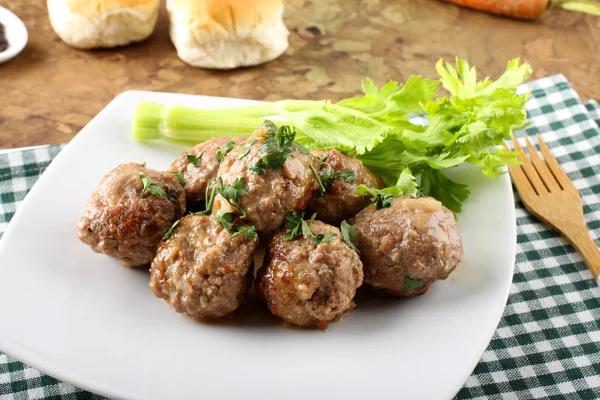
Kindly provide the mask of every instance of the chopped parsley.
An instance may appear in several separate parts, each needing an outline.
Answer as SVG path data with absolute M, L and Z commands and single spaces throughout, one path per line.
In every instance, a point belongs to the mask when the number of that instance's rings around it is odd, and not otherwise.
M 237 216 L 233 213 L 227 213 L 220 215 L 215 213 L 215 220 L 218 222 L 231 234 L 230 239 L 240 236 L 244 236 L 247 240 L 252 241 L 256 237 L 257 233 L 256 229 L 253 225 L 249 226 L 243 225 L 235 225 L 234 222 Z
M 238 230 L 230 237 L 230 239 L 234 239 L 236 237 L 241 236 L 245 237 L 248 241 L 252 241 L 256 237 L 257 233 L 255 226 L 251 225 L 253 226 L 239 226 L 233 227 Z
M 233 213 L 226 213 L 219 215 L 221 214 L 216 213 L 214 216 L 215 220 L 221 224 L 229 233 L 233 233 L 235 232 L 233 223 L 235 219 L 236 215 Z
M 221 163 L 226 155 L 235 147 L 235 141 L 232 141 L 225 143 L 222 147 L 216 154 L 216 159 L 218 163 Z
M 146 161 L 143 162 L 139 164 L 143 167 L 146 167 L 147 163 Z
M 420 280 L 414 279 L 407 276 L 404 281 L 404 290 L 408 291 L 412 291 L 420 288 L 424 285 L 423 284 Z
M 318 183 L 322 193 L 327 192 L 331 189 L 332 181 L 334 179 L 340 179 L 345 181 L 349 183 L 356 183 L 356 176 L 352 170 L 345 170 L 334 172 L 332 168 L 328 167 L 322 171 L 318 178 L 316 174 L 316 169 L 313 173 L 317 179 L 317 183 Z
M 349 183 L 355 183 L 356 181 L 356 177 L 355 173 L 351 170 L 343 170 L 335 173 L 335 178 L 343 180 Z
M 201 160 L 204 154 L 204 151 L 203 151 L 197 156 L 196 156 L 192 154 L 187 155 L 187 160 L 195 167 L 200 167 L 201 165 Z
M 175 175 L 178 179 L 181 186 L 185 186 L 186 184 L 185 178 L 183 177 L 181 173 L 174 171 L 170 171 L 171 174 Z
M 179 224 L 180 220 L 177 220 L 169 229 L 165 234 L 162 239 L 163 240 L 165 240 L 169 238 L 173 233 L 175 229 Z
M 217 181 L 217 188 L 220 195 L 227 200 L 229 204 L 242 212 L 241 218 L 244 219 L 248 216 L 242 208 L 239 203 L 239 198 L 246 194 L 248 190 L 245 185 L 245 180 L 242 176 L 236 179 L 233 184 L 223 184 L 223 180 L 220 176 Z
M 253 139 L 245 142 L 239 147 L 236 153 L 238 159 L 242 159 L 249 153 L 252 146 L 256 143 L 257 139 Z
M 194 213 L 194 214 L 198 215 L 202 215 L 206 216 L 211 214 L 213 206 L 217 191 L 217 186 L 213 185 L 211 180 L 206 186 L 205 197 L 205 210 Z
M 141 193 L 141 197 L 144 198 L 147 193 L 156 197 L 161 197 L 165 196 L 165 191 L 159 186 L 155 183 L 153 179 L 149 178 L 145 173 L 141 172 L 139 174 L 143 187 Z
M 298 237 L 311 238 L 316 244 L 325 243 L 329 243 L 336 234 L 332 233 L 314 235 L 309 225 L 316 219 L 316 214 L 313 214 L 309 222 L 304 220 L 304 213 L 298 214 L 293 211 L 289 211 L 285 216 L 286 222 L 285 226 L 287 230 L 283 238 L 286 241 L 292 240 Z
M 318 185 L 321 192 L 321 193 L 325 193 L 327 190 L 321 178 L 317 172 L 315 168 L 312 164 L 309 164 L 309 167 L 312 173 L 316 180 Z
M 258 151 L 264 155 L 249 170 L 255 174 L 263 176 L 267 169 L 277 172 L 281 170 L 288 157 L 293 155 L 295 149 L 302 154 L 309 155 L 308 151 L 301 145 L 294 142 L 296 134 L 289 125 L 283 125 L 278 128 L 270 121 L 265 121 L 262 127 L 266 127 L 268 135 L 266 136 L 265 143 Z
M 357 237 L 357 228 L 349 224 L 345 220 L 342 221 L 340 229 L 344 240 L 348 246 L 357 252 L 360 253 L 360 252 L 353 242 Z
M 318 165 L 320 167 L 328 160 L 329 156 L 330 155 L 327 155 L 323 157 L 317 157 Z

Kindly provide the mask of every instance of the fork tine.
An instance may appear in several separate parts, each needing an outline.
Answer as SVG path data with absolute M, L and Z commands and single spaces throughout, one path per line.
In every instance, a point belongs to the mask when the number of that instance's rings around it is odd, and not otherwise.
M 577 191 L 575 187 L 572 182 L 560 166 L 558 162 L 551 152 L 539 133 L 536 134 L 536 135 L 540 149 L 545 159 L 547 165 L 563 189 L 567 190 L 569 189 Z
M 530 158 L 536 170 L 544 183 L 550 192 L 554 192 L 562 190 L 555 178 L 552 174 L 545 162 L 541 159 L 537 151 L 531 142 L 526 134 L 524 135 Z
M 512 177 L 513 182 L 516 187 L 519 194 L 521 198 L 525 201 L 531 198 L 531 196 L 536 194 L 533 187 L 532 187 L 530 182 L 527 178 L 520 165 L 508 165 L 509 171 Z M 506 151 L 510 151 L 504 142 L 504 147 Z
M 512 138 L 515 150 L 520 152 L 518 158 L 521 162 L 521 167 L 524 173 L 530 182 L 532 186 L 537 194 L 547 192 L 547 188 L 541 180 L 537 172 L 531 163 L 530 159 L 527 156 L 523 149 L 520 145 L 516 137 L 513 134 Z

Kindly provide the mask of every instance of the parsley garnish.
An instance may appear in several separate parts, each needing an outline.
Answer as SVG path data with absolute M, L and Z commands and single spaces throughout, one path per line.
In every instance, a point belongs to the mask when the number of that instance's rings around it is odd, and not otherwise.
M 165 240 L 170 237 L 173 233 L 175 229 L 179 224 L 180 220 L 177 220 L 169 229 L 165 234 L 162 239 L 163 240 Z
M 230 238 L 230 239 L 234 239 L 236 237 L 241 236 L 245 237 L 248 241 L 252 241 L 256 237 L 257 233 L 255 226 L 251 225 L 253 226 L 234 226 L 237 230 Z
M 321 173 L 318 180 L 320 180 L 319 187 L 325 188 L 320 190 L 323 192 L 328 192 L 331 188 L 333 178 L 334 179 L 340 179 L 353 184 L 356 180 L 356 176 L 352 170 L 343 170 L 338 172 L 334 172 L 332 168 L 328 167 L 323 171 Z M 315 174 L 315 172 L 312 173 Z
M 349 183 L 355 183 L 356 181 L 356 177 L 355 173 L 351 170 L 343 170 L 335 173 L 335 178 L 343 180 Z
M 247 193 L 247 189 L 245 186 L 245 179 L 242 177 L 236 179 L 233 184 L 223 184 L 223 180 L 220 176 L 217 181 L 217 187 L 219 194 L 228 201 L 229 204 L 242 212 L 241 218 L 244 219 L 248 216 L 242 208 L 239 203 L 239 198 Z
M 205 210 L 194 213 L 194 214 L 198 215 L 202 215 L 206 216 L 211 214 L 213 206 L 217 191 L 217 188 L 214 184 L 213 186 L 212 181 L 207 183 L 205 194 Z
M 243 159 L 250 151 L 251 147 L 255 144 L 257 140 L 253 139 L 245 142 L 239 147 L 236 153 L 238 159 Z
M 309 167 L 312 173 L 316 180 L 320 190 L 324 194 L 327 190 L 315 168 L 312 164 L 309 164 Z
M 333 233 L 313 235 L 309 225 L 316 219 L 316 214 L 313 214 L 309 222 L 304 220 L 304 213 L 298 214 L 293 211 L 289 211 L 285 216 L 286 222 L 285 226 L 287 230 L 283 238 L 286 241 L 292 240 L 300 236 L 312 239 L 316 244 L 325 243 L 329 243 L 333 237 L 338 236 Z
M 404 281 L 404 290 L 409 291 L 410 291 L 421 288 L 423 284 L 420 280 L 414 279 L 407 276 Z
M 141 172 L 140 171 L 139 175 L 142 182 L 143 186 L 141 193 L 142 198 L 148 193 L 157 197 L 161 197 L 165 196 L 165 191 L 159 186 L 155 183 L 153 179 L 149 178 L 145 173 Z
M 146 167 L 147 164 L 145 160 L 144 162 L 143 162 L 139 164 L 143 167 Z
M 317 157 L 318 165 L 320 167 L 328 160 L 329 156 L 330 155 L 327 155 L 323 157 Z
M 259 149 L 259 153 L 267 153 L 257 161 L 254 166 L 250 167 L 251 172 L 258 175 L 264 175 L 266 169 L 270 169 L 275 172 L 280 171 L 288 157 L 293 154 L 294 149 L 303 154 L 309 154 L 307 150 L 301 145 L 293 142 L 297 133 L 289 126 L 285 125 L 278 128 L 270 121 L 266 121 L 262 126 L 267 127 L 268 135 L 265 140 L 265 144 Z
M 229 233 L 233 233 L 235 232 L 233 222 L 235 219 L 236 215 L 233 213 L 225 213 L 221 215 L 220 216 L 217 212 L 214 216 L 215 220 L 221 224 Z
M 338 235 L 334 233 L 328 233 L 324 235 L 322 234 L 320 234 L 316 235 L 313 239 L 317 244 L 324 243 L 329 243 L 332 239 L 334 237 Z
M 226 143 L 222 146 L 222 147 L 216 154 L 216 159 L 218 163 L 222 162 L 226 154 L 228 154 L 235 146 L 235 141 L 231 141 Z
M 230 239 L 240 236 L 244 237 L 250 241 L 254 240 L 257 234 L 255 226 L 234 225 L 234 222 L 237 216 L 233 213 L 226 213 L 221 215 L 217 214 L 214 216 L 217 222 L 218 222 L 231 234 Z
M 183 176 L 179 172 L 171 171 L 169 172 L 174 175 L 178 178 L 178 179 L 181 186 L 185 186 L 186 184 L 186 182 Z
M 349 224 L 344 220 L 345 221 L 342 221 L 340 229 L 344 240 L 350 248 L 351 248 L 357 252 L 360 253 L 360 252 L 354 244 L 353 241 L 356 240 L 357 236 L 357 228 Z
M 204 151 L 202 151 L 198 156 L 192 155 L 194 154 L 187 155 L 187 159 L 192 165 L 196 167 L 200 167 L 201 165 L 201 161 L 203 154 L 204 156 Z

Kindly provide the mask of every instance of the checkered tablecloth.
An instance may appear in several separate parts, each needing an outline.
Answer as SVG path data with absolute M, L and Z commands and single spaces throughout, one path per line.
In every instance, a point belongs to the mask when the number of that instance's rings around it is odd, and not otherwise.
M 580 257 L 566 241 L 527 213 L 517 196 L 516 202 L 518 230 L 516 268 L 506 309 L 494 337 L 457 399 L 600 399 L 600 291 Z M 583 105 L 562 74 L 529 83 L 533 95 L 527 107 L 532 124 L 526 131 L 532 136 L 539 131 L 581 193 L 588 225 L 597 244 L 600 230 L 600 109 L 594 101 Z M 48 146 L 0 153 L 0 237 L 18 205 L 31 187 L 62 146 Z M 45 375 L 0 352 L 0 400 L 53 399 L 98 399 L 102 398 Z

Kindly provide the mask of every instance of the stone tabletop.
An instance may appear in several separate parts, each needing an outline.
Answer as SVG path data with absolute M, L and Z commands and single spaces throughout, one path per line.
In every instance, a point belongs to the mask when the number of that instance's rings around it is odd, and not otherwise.
M 29 30 L 29 44 L 18 57 L 0 66 L 0 149 L 24 146 L 67 142 L 119 92 L 136 89 L 270 100 L 286 98 L 331 99 L 336 100 L 357 94 L 361 79 L 368 76 L 380 83 L 390 80 L 402 81 L 414 73 L 433 78 L 435 61 L 440 58 L 450 60 L 457 56 L 468 59 L 487 75 L 498 76 L 509 58 L 520 57 L 534 65 L 534 79 L 562 72 L 584 99 L 600 98 L 600 87 L 596 82 L 600 72 L 600 18 L 554 11 L 535 22 L 515 21 L 460 8 L 434 0 L 286 0 L 285 21 L 291 32 L 289 49 L 280 59 L 262 66 L 231 71 L 210 71 L 193 68 L 179 60 L 168 36 L 168 19 L 163 5 L 156 30 L 149 40 L 142 43 L 112 50 L 83 51 L 70 48 L 55 35 L 49 24 L 45 0 L 0 0 L 0 4 L 20 16 Z

